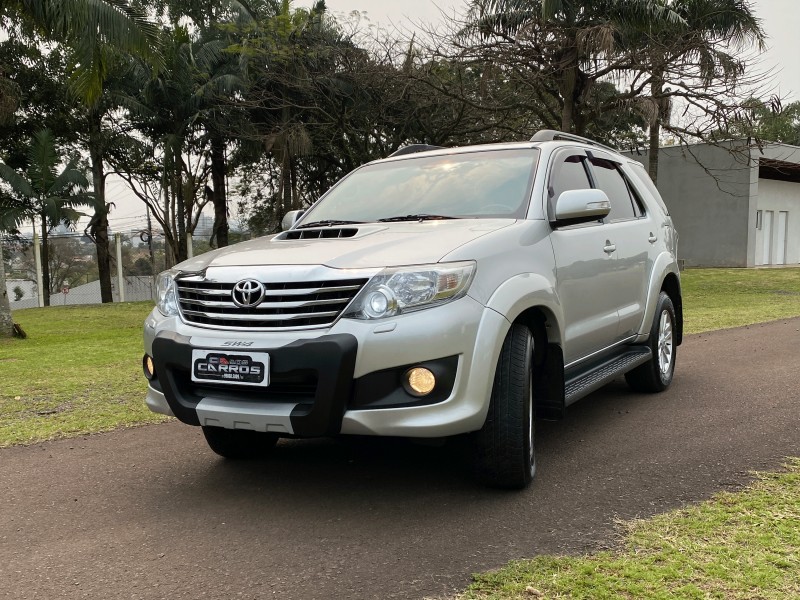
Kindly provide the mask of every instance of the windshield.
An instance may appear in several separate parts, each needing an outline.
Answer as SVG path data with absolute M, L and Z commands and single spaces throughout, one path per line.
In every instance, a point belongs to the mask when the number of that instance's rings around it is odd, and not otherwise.
M 420 157 L 365 166 L 351 173 L 314 205 L 303 218 L 301 226 L 325 221 L 371 222 L 399 217 L 420 218 L 523 218 L 526 212 L 538 149 L 520 149 L 483 151 L 437 156 Z

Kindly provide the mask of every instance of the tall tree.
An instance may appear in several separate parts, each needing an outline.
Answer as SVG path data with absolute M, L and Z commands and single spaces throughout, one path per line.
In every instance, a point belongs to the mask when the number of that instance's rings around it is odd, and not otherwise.
M 90 230 L 96 244 L 101 286 L 102 302 L 112 302 L 110 256 L 108 242 L 108 214 L 111 206 L 105 201 L 105 182 L 104 149 L 102 135 L 102 113 L 98 109 L 104 82 L 113 66 L 114 58 L 121 53 L 129 53 L 145 57 L 157 70 L 162 64 L 158 41 L 159 27 L 148 20 L 146 13 L 126 0 L 6 0 L 0 7 L 5 17 L 27 30 L 37 34 L 47 40 L 63 44 L 71 50 L 72 71 L 70 77 L 71 90 L 87 105 L 89 130 L 89 148 L 92 167 L 92 177 L 97 203 Z
M 560 130 L 583 134 L 593 115 L 587 115 L 587 100 L 593 86 L 613 78 L 622 79 L 635 63 L 635 58 L 627 44 L 630 31 L 644 31 L 661 23 L 680 24 L 685 20 L 663 0 L 471 0 L 471 20 L 463 30 L 461 42 L 468 53 L 480 52 L 485 60 L 495 58 L 510 71 L 519 70 L 524 72 L 545 106 L 554 102 L 559 106 Z M 645 84 L 638 80 L 631 82 L 618 97 L 598 107 L 602 112 L 611 104 L 640 95 Z
M 194 231 L 203 208 L 210 202 L 214 203 L 217 215 L 221 212 L 225 221 L 215 220 L 218 246 L 227 244 L 227 204 L 224 192 L 226 171 L 225 150 L 231 134 L 226 125 L 229 114 L 225 102 L 219 98 L 239 87 L 237 75 L 218 67 L 228 59 L 222 51 L 228 43 L 223 40 L 197 38 L 186 27 L 179 25 L 163 31 L 166 68 L 154 78 L 149 77 L 143 64 L 134 63 L 128 76 L 129 86 L 128 116 L 133 127 L 141 134 L 137 140 L 129 140 L 113 160 L 118 173 L 126 180 L 134 193 L 144 202 L 163 229 L 170 253 L 170 264 L 187 258 L 187 235 Z
M 95 200 L 85 192 L 89 183 L 83 171 L 79 168 L 77 159 L 73 158 L 59 171 L 63 162 L 62 157 L 58 155 L 52 133 L 48 130 L 43 130 L 35 134 L 30 146 L 28 165 L 24 172 L 19 172 L 4 163 L 0 163 L 0 177 L 10 186 L 11 196 L 0 214 L 0 230 L 15 230 L 26 221 L 38 218 L 42 242 L 42 267 L 43 289 L 39 291 L 43 296 L 45 306 L 49 306 L 50 287 L 48 235 L 51 229 L 60 224 L 73 224 L 81 215 L 75 207 L 89 205 Z
M 648 170 L 652 181 L 657 182 L 659 148 L 662 127 L 670 127 L 669 120 L 673 99 L 692 103 L 702 111 L 709 120 L 724 114 L 720 86 L 732 91 L 739 85 L 745 89 L 750 82 L 740 82 L 746 67 L 744 52 L 751 46 L 761 50 L 765 41 L 765 34 L 749 0 L 671 0 L 670 7 L 682 18 L 677 22 L 657 22 L 650 30 L 637 32 L 633 36 L 633 44 L 642 48 L 645 59 L 641 68 L 649 74 L 650 81 Z

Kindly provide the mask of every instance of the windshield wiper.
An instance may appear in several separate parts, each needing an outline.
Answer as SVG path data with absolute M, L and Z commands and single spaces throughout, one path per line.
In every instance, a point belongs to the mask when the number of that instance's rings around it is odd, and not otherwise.
M 390 222 L 413 221 L 438 220 L 453 219 L 460 218 L 451 216 L 430 214 L 415 214 L 413 215 L 397 216 L 378 219 L 379 222 Z
M 338 225 L 359 224 L 363 223 L 362 221 L 342 220 L 321 220 L 302 224 L 297 227 L 297 229 L 315 227 L 331 226 Z

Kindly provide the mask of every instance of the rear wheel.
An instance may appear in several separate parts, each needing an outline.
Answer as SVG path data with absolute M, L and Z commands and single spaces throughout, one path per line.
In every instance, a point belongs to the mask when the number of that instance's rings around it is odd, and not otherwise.
M 267 455 L 275 446 L 279 438 L 278 434 L 252 431 L 248 430 L 237 430 L 215 427 L 203 426 L 202 430 L 209 447 L 217 454 L 229 459 L 240 459 L 257 458 Z
M 506 488 L 522 488 L 528 485 L 535 473 L 533 384 L 532 379 L 533 337 L 530 330 L 524 325 L 514 324 L 506 336 L 497 365 L 488 414 L 483 428 L 473 435 L 474 464 L 476 478 L 487 485 Z
M 660 294 L 651 330 L 649 343 L 652 353 L 651 360 L 626 374 L 626 380 L 630 387 L 636 391 L 653 393 L 664 391 L 671 383 L 674 373 L 677 347 L 675 341 L 675 326 L 676 320 L 674 307 L 671 299 L 663 290 Z

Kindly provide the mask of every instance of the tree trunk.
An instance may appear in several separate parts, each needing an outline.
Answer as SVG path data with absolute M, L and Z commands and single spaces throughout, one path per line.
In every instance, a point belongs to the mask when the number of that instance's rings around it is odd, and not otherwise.
M 50 307 L 50 279 L 49 258 L 48 227 L 47 220 L 42 214 L 41 231 L 41 250 L 42 290 L 40 290 L 43 300 L 44 307 Z
M 176 264 L 177 250 L 174 233 L 176 230 L 174 211 L 175 207 L 172 195 L 172 176 L 170 172 L 167 168 L 166 158 L 162 165 L 163 170 L 162 173 L 165 223 L 164 233 L 165 239 L 165 261 L 164 270 L 170 269 Z
M 107 214 L 105 210 L 99 218 L 94 230 L 94 234 L 98 264 L 98 270 L 102 303 L 109 303 L 113 302 L 113 294 L 111 282 L 112 277 L 111 272 L 111 255 L 109 245 L 109 226 Z M 120 264 L 117 268 L 121 268 Z
M 89 146 L 92 174 L 93 188 L 97 204 L 91 230 L 96 248 L 101 297 L 101 303 L 108 303 L 113 302 L 111 275 L 110 254 L 108 240 L 108 210 L 105 199 L 105 182 L 106 176 L 103 163 L 104 151 L 101 133 L 101 122 L 102 116 L 96 109 L 90 109 L 89 116 Z
M 569 66 L 563 75 L 563 79 L 562 92 L 564 104 L 563 103 L 561 130 L 564 132 L 571 132 L 573 126 L 575 102 L 575 95 L 576 71 L 574 66 Z
M 2 259 L 2 246 L 0 246 L 0 338 L 9 338 L 13 336 L 13 323 L 7 289 L 4 267 L 4 262 Z
M 572 32 L 569 38 L 569 47 L 565 48 L 562 60 L 564 65 L 562 72 L 561 89 L 563 100 L 561 131 L 565 132 L 572 132 L 575 114 L 576 92 L 579 65 L 578 60 L 578 46 L 576 33 Z M 574 21 L 574 16 L 571 11 L 567 9 L 567 26 L 569 27 Z
M 174 191 L 176 195 L 176 203 L 178 243 L 176 260 L 179 263 L 187 259 L 188 255 L 187 248 L 185 208 L 182 178 L 177 161 L 176 162 L 176 172 L 173 178 Z
M 211 173 L 213 189 L 212 201 L 214 206 L 214 222 L 211 240 L 212 244 L 219 248 L 227 246 L 229 242 L 228 237 L 229 229 L 227 209 L 227 201 L 225 183 L 226 167 L 224 149 L 224 140 L 215 134 L 211 136 Z
M 277 219 L 278 224 L 280 224 L 284 215 L 292 209 L 291 187 L 290 178 L 290 169 L 289 164 L 290 160 L 288 147 L 283 149 L 283 158 L 281 168 L 281 179 L 282 210 Z
M 290 175 L 292 190 L 292 210 L 300 209 L 301 206 L 299 194 L 298 177 L 297 160 L 290 160 Z
M 660 137 L 660 123 L 659 119 L 657 119 L 650 124 L 649 131 L 648 167 L 649 174 L 654 184 L 657 184 Z
M 663 73 L 661 69 L 654 69 L 652 74 L 651 87 L 651 99 L 653 103 L 654 114 L 652 115 L 649 130 L 648 167 L 648 172 L 654 184 L 657 183 L 659 156 L 661 123 L 666 111 L 665 105 L 666 101 L 663 97 Z M 653 61 L 655 64 L 658 60 L 657 57 Z

